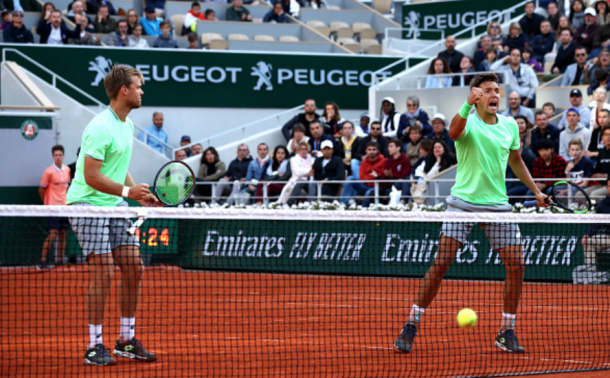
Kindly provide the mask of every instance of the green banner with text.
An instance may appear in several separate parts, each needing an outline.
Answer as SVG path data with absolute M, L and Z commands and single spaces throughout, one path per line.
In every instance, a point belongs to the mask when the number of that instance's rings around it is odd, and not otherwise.
M 233 108 L 291 108 L 312 97 L 320 103 L 335 101 L 344 109 L 368 109 L 368 87 L 372 84 L 372 73 L 401 59 L 396 57 L 381 57 L 357 55 L 256 53 L 173 50 L 147 50 L 112 48 L 37 46 L 0 44 L 0 48 L 16 49 L 103 103 L 108 103 L 102 79 L 115 63 L 139 68 L 145 78 L 143 106 L 210 107 Z M 7 60 L 13 60 L 49 82 L 52 77 L 15 52 L 6 51 Z M 400 64 L 378 74 L 379 79 L 389 77 L 405 69 L 406 64 Z M 83 103 L 92 103 L 60 82 L 59 88 Z M 419 63 L 415 60 L 411 64 Z

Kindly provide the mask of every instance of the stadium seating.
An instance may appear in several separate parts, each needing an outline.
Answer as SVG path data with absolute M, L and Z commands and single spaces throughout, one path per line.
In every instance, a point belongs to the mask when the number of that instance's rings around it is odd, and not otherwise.
M 205 33 L 201 35 L 201 42 L 203 47 L 207 49 L 214 50 L 224 50 L 228 49 L 228 43 L 220 34 L 214 33 Z

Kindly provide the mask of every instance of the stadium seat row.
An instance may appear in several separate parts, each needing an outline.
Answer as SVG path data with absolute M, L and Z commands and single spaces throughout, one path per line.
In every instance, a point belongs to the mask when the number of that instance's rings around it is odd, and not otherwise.
M 228 41 L 248 41 L 250 40 L 248 36 L 244 34 L 240 34 L 236 33 L 228 35 L 226 39 L 217 33 L 203 33 L 201 36 L 201 42 L 204 48 L 212 50 L 224 50 L 228 49 Z M 277 40 L 273 36 L 265 35 L 255 35 L 253 41 L 273 42 Z M 280 42 L 299 42 L 299 38 L 292 36 L 281 36 L 279 39 Z
M 351 28 L 346 22 L 339 21 L 331 22 L 329 26 L 324 23 L 325 22 L 312 20 L 307 22 L 307 25 L 326 36 L 333 37 L 337 40 L 344 38 L 350 38 L 357 37 L 358 40 L 371 39 L 375 39 L 378 32 L 367 23 L 354 23 Z

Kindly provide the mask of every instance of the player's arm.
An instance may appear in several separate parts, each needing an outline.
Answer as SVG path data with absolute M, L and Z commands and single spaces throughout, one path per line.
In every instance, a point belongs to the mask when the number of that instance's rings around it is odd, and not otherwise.
M 450 125 L 449 131 L 449 135 L 451 139 L 455 141 L 460 139 L 464 136 L 466 132 L 466 128 L 467 118 L 471 108 L 478 102 L 483 95 L 483 89 L 476 87 L 472 87 L 470 93 L 466 102 L 460 111 L 454 116 Z
M 84 160 L 84 176 L 86 184 L 90 186 L 94 189 L 101 192 L 121 197 L 123 196 L 123 189 L 125 185 L 116 182 L 101 173 L 101 169 L 103 161 L 91 158 L 86 156 Z M 150 194 L 148 184 L 141 184 L 137 185 L 129 186 L 128 198 L 138 201 L 142 200 Z M 130 175 L 128 174 L 129 179 L 134 183 Z
M 38 190 L 40 197 L 43 203 L 44 203 L 45 199 L 46 192 L 46 188 L 41 186 L 40 186 Z
M 152 193 L 148 192 L 147 196 L 146 196 L 141 200 L 136 201 L 141 205 L 144 206 L 161 206 L 156 198 Z M 129 172 L 128 171 L 126 177 L 125 182 L 125 186 L 130 187 L 130 188 L 136 186 L 135 182 Z
M 519 150 L 510 150 L 508 162 L 512 170 L 519 179 L 534 193 L 540 207 L 545 207 L 549 206 L 546 202 L 547 195 L 543 194 L 533 180 L 526 166 L 521 157 Z

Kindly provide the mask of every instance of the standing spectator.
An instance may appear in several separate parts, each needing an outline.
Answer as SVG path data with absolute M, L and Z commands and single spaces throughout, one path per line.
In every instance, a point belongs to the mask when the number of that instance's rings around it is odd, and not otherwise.
M 11 12 L 7 9 L 4 9 L 1 14 L 2 18 L 2 24 L 0 27 L 0 31 L 2 31 L 12 25 L 12 16 Z
M 351 162 L 353 153 L 352 152 L 358 149 L 358 142 L 359 138 L 354 132 L 354 126 L 351 121 L 347 121 L 343 123 L 342 131 L 342 135 L 339 141 L 342 145 L 342 148 L 344 152 L 344 159 L 343 157 L 344 164 L 350 175 L 351 175 Z
M 521 104 L 526 107 L 535 108 L 535 97 L 536 89 L 539 85 L 539 82 L 532 68 L 525 64 L 521 63 L 521 52 L 517 49 L 513 49 L 507 57 L 494 63 L 491 67 L 492 71 L 500 71 L 509 73 L 509 85 L 512 90 L 517 92 L 521 100 Z M 533 115 L 532 117 L 528 117 L 528 119 L 533 119 Z
M 174 160 L 181 161 L 186 159 L 187 158 L 187 154 L 185 150 L 183 149 L 175 151 L 175 155 Z
M 96 14 L 97 14 L 100 7 L 104 6 L 108 7 L 109 14 L 113 16 L 117 16 L 117 12 L 115 8 L 111 2 L 107 0 L 90 0 L 92 1 L 87 1 L 87 6 L 89 13 Z
M 451 72 L 455 73 L 458 72 L 461 60 L 464 55 L 461 51 L 455 50 L 456 45 L 456 41 L 455 36 L 451 35 L 446 37 L 445 44 L 446 50 L 439 52 L 438 58 L 443 58 L 447 62 Z
M 109 46 L 126 47 L 130 47 L 130 38 L 128 35 L 128 31 L 127 22 L 124 20 L 119 20 L 117 24 L 117 30 L 110 34 L 105 44 Z
M 560 38 L 561 45 L 559 47 L 551 72 L 555 74 L 564 73 L 568 66 L 575 62 L 575 52 L 576 46 L 573 42 L 572 35 L 570 31 L 566 29 L 561 31 Z
M 129 43 L 129 47 L 137 48 L 142 49 L 146 49 L 150 48 L 146 39 L 142 37 L 143 31 L 143 26 L 139 24 L 134 27 L 132 36 L 130 37 L 128 41 Z
M 188 34 L 192 32 L 197 32 L 197 21 L 206 21 L 205 15 L 201 12 L 201 8 L 200 3 L 196 1 L 191 4 L 191 9 L 187 13 L 184 20 L 184 24 L 181 32 L 183 36 Z
M 374 183 L 370 182 L 362 183 L 353 181 L 362 180 L 376 180 L 384 178 L 383 173 L 385 165 L 385 158 L 379 151 L 378 143 L 371 141 L 366 144 L 366 158 L 363 159 L 359 169 L 359 179 L 352 176 L 348 177 L 341 196 L 341 201 L 347 206 L 349 203 L 354 201 L 351 197 L 358 195 L 364 195 L 367 193 L 368 189 L 374 187 Z
M 591 107 L 591 111 L 590 122 L 588 126 L 590 131 L 594 130 L 600 126 L 599 116 L 602 110 L 606 109 L 610 109 L 610 105 L 606 101 L 608 97 L 608 91 L 603 87 L 598 87 L 595 91 L 593 96 L 594 98 L 593 106 Z
M 319 120 L 315 120 L 310 123 L 310 132 L 312 136 L 309 140 L 309 143 L 311 147 L 311 152 L 313 156 L 318 157 L 322 156 L 322 144 L 325 140 L 329 140 L 333 145 L 333 150 L 335 155 L 342 158 L 343 152 L 340 144 L 339 144 L 330 136 L 324 133 L 324 130 Z
M 531 148 L 534 153 L 538 156 L 537 144 L 544 139 L 550 140 L 553 144 L 553 148 L 555 153 L 559 153 L 559 142 L 560 130 L 553 125 L 548 123 L 548 119 L 546 114 L 542 111 L 538 111 L 535 115 L 535 122 L 536 128 L 533 129 L 531 133 Z
M 594 3 L 594 7 L 596 14 L 596 19 L 597 23 L 601 26 L 610 23 L 610 6 L 606 0 L 599 0 L 601 1 L 597 1 Z
M 249 165 L 252 160 L 252 158 L 249 153 L 249 149 L 247 145 L 242 143 L 238 146 L 236 159 L 231 162 L 228 169 L 225 173 L 224 177 L 220 179 L 216 187 L 214 199 L 215 202 L 219 202 L 223 196 L 227 196 L 231 191 L 235 194 L 241 190 L 241 183 L 245 182 Z M 227 203 L 231 204 L 231 201 L 227 200 Z M 233 186 L 233 190 L 231 190 L 231 185 Z
M 488 24 L 487 33 L 487 34 L 491 39 L 492 43 L 495 42 L 499 41 L 501 43 L 504 39 L 505 38 L 502 32 L 501 26 L 498 21 L 493 21 Z
M 587 8 L 585 11 L 584 22 L 576 31 L 574 35 L 574 42 L 585 47 L 589 54 L 592 50 L 593 40 L 600 25 L 597 23 L 596 18 L 595 10 L 592 8 Z
M 171 25 L 169 21 L 164 21 L 160 24 L 162 35 L 157 38 L 153 43 L 153 48 L 178 48 L 178 43 L 170 34 L 171 29 Z
M 273 9 L 268 12 L 263 18 L 263 22 L 268 23 L 288 23 L 289 20 L 284 11 L 283 6 L 281 2 L 277 2 L 273 5 Z
M 406 182 L 401 182 L 398 180 L 403 180 L 409 176 L 411 172 L 411 164 L 409 159 L 402 152 L 402 142 L 395 138 L 390 140 L 388 146 L 390 157 L 385 160 L 383 174 L 379 179 L 386 180 L 394 180 L 398 181 L 392 184 L 384 183 L 379 185 L 378 193 L 380 197 L 387 197 L 394 187 L 402 192 L 401 197 L 408 197 L 410 193 L 408 193 L 405 187 Z M 371 188 L 366 191 L 362 207 L 368 207 L 374 195 L 374 188 Z M 410 184 L 406 187 L 410 188 Z
M 544 56 L 552 51 L 555 38 L 555 32 L 552 31 L 551 23 L 547 20 L 541 22 L 540 27 L 541 33 L 535 36 L 530 42 L 529 46 L 533 51 L 533 58 L 539 62 L 544 62 Z
M 114 18 L 110 17 L 109 12 L 108 6 L 104 5 L 101 5 L 98 10 L 96 19 L 95 24 L 95 32 L 100 33 L 107 34 L 115 31 L 117 27 L 117 22 Z
M 341 181 L 345 179 L 345 168 L 342 160 L 333 150 L 333 145 L 331 140 L 327 140 L 322 143 L 322 157 L 314 160 L 313 167 L 313 177 L 316 182 L 323 182 L 320 184 L 322 198 L 327 199 L 332 201 L 337 195 L 341 186 L 339 183 L 326 183 L 323 181 Z M 306 186 L 302 183 L 300 190 L 297 184 L 290 198 L 290 205 L 296 201 L 301 190 L 306 188 L 310 200 L 316 197 L 318 192 L 318 184 L 313 184 Z
M 305 135 L 306 131 L 305 127 L 300 123 L 293 125 L 292 132 L 293 137 L 289 141 L 287 146 L 290 154 L 292 156 L 298 152 L 298 147 L 300 143 L 308 143 L 310 138 Z
M 610 110 L 606 109 L 603 109 L 598 112 L 599 127 L 593 129 L 590 142 L 588 148 L 584 153 L 586 157 L 593 159 L 597 159 L 598 153 L 599 155 L 599 150 L 604 148 L 604 142 L 602 138 L 603 129 L 604 130 L 610 126 Z
M 433 132 L 430 133 L 425 137 L 432 140 L 442 140 L 445 144 L 450 152 L 455 155 L 455 145 L 453 140 L 449 136 L 448 130 L 446 128 L 446 119 L 444 115 L 440 113 L 437 113 L 432 120 L 432 124 Z
M 32 33 L 27 29 L 23 23 L 24 17 L 24 13 L 17 10 L 12 12 L 12 25 L 7 28 L 3 29 L 3 37 L 4 43 L 25 43 L 32 44 L 34 41 Z
M 470 73 L 474 73 L 474 64 L 473 59 L 465 55 L 460 62 L 460 69 L 457 73 L 463 74 Z M 476 75 L 465 75 L 461 76 L 453 76 L 453 86 L 469 86 L 470 80 Z
M 587 127 L 590 123 L 591 113 L 587 105 L 583 104 L 582 92 L 578 89 L 575 88 L 570 91 L 570 102 L 572 107 L 578 110 L 580 122 Z M 567 117 L 567 112 L 565 112 L 562 117 L 557 126 L 561 130 L 565 129 L 569 123 Z
M 525 65 L 526 64 L 532 68 L 536 73 L 541 73 L 544 71 L 542 67 L 539 63 L 534 57 L 533 59 L 533 49 L 530 47 L 528 47 L 523 50 L 522 55 L 522 61 Z
M 572 86 L 583 85 L 585 80 L 588 76 L 591 64 L 587 62 L 587 58 L 588 54 L 585 48 L 581 46 L 576 46 L 575 51 L 575 60 L 576 62 L 568 66 L 565 71 L 562 79 L 561 86 Z
M 136 10 L 135 9 L 131 9 L 127 12 L 127 16 L 126 20 L 128 25 L 128 34 L 133 34 L 133 30 L 137 25 L 141 25 L 139 19 L 140 21 L 139 16 Z
M 425 88 L 447 88 L 452 86 L 453 81 L 449 65 L 446 59 L 439 57 L 432 61 L 428 70 L 428 75 L 426 78 Z M 459 61 L 458 66 L 459 68 Z
M 306 99 L 304 106 L 304 113 L 300 113 L 293 118 L 285 124 L 282 128 L 282 132 L 286 140 L 289 141 L 292 137 L 291 132 L 294 126 L 298 123 L 302 124 L 306 130 L 305 134 L 311 138 L 310 127 L 311 122 L 315 120 L 319 120 L 319 116 L 316 112 L 317 108 L 316 105 L 315 100 L 311 99 Z
M 226 21 L 235 21 L 252 22 L 252 16 L 247 8 L 243 7 L 243 0 L 233 0 L 231 7 L 227 8 L 225 17 Z
M 527 35 L 522 32 L 521 26 L 518 23 L 514 22 L 510 26 L 508 35 L 502 43 L 504 51 L 508 53 L 516 49 L 520 51 L 529 46 L 529 39 Z
M 205 17 L 207 21 L 217 21 L 219 20 L 215 17 L 215 13 L 214 10 L 211 9 L 207 9 L 205 12 Z
M 84 0 L 75 0 L 72 5 L 72 9 L 68 12 L 67 17 L 68 20 L 74 23 L 81 23 L 81 21 L 77 22 L 76 19 L 76 15 L 80 15 L 80 19 L 85 18 L 87 21 L 85 29 L 83 29 L 81 25 L 81 30 L 85 30 L 89 32 L 94 34 L 96 31 L 96 27 L 86 15 L 84 11 Z
M 485 35 L 481 38 L 480 45 L 481 46 L 475 53 L 473 59 L 474 63 L 474 67 L 479 67 L 483 62 L 486 58 L 486 51 L 487 51 L 493 48 L 492 40 L 490 36 L 489 35 Z
M 564 159 L 553 151 L 553 143 L 547 139 L 542 139 L 537 146 L 539 157 L 534 162 L 532 179 L 550 179 L 552 180 L 540 181 L 535 181 L 535 184 L 543 193 L 550 194 L 551 187 L 555 184 L 555 179 L 562 179 L 566 177 L 565 171 L 566 163 Z M 532 190 L 527 190 L 527 197 L 532 197 L 533 195 Z
M 255 195 L 257 185 L 259 180 L 263 179 L 264 172 L 263 168 L 269 160 L 269 154 L 268 145 L 265 143 L 260 143 L 257 147 L 257 158 L 252 160 L 249 165 L 246 176 L 246 181 L 247 185 L 243 190 L 252 196 Z
M 481 64 L 478 66 L 477 70 L 480 72 L 487 72 L 491 70 L 491 68 L 492 64 L 496 62 L 498 57 L 498 53 L 496 49 L 492 48 L 485 51 L 485 60 L 483 60 Z
M 70 182 L 70 169 L 65 165 L 63 165 L 64 149 L 62 145 L 56 145 L 52 147 L 52 155 L 54 160 L 54 164 L 47 168 L 44 172 L 40 183 L 39 192 L 41 198 L 45 206 L 65 206 L 68 186 Z M 43 245 L 41 261 L 39 269 L 48 269 L 47 256 L 50 248 L 58 238 L 56 260 L 56 267 L 63 265 L 63 256 L 65 251 L 66 241 L 66 231 L 69 226 L 68 218 L 54 217 L 47 217 L 47 227 L 48 235 Z
M 40 44 L 59 45 L 68 44 L 68 38 L 73 38 L 77 39 L 80 38 L 81 28 L 79 23 L 76 26 L 74 30 L 70 30 L 62 20 L 60 10 L 53 10 L 47 24 L 37 26 L 37 32 L 40 36 Z M 80 22 L 80 16 L 76 16 L 78 22 Z
M 421 156 L 420 151 L 420 143 L 422 140 L 422 131 L 421 126 L 415 125 L 410 127 L 409 137 L 410 141 L 403 146 L 405 150 L 406 155 L 410 160 L 411 167 L 413 166 Z
M 166 151 L 166 147 L 163 143 L 167 144 L 168 140 L 168 135 L 164 128 L 163 129 L 164 117 L 161 112 L 154 112 L 152 119 L 153 124 L 146 129 L 145 132 L 141 133 L 139 137 L 140 141 L 144 142 L 150 147 L 161 154 L 165 154 Z M 145 135 L 148 133 L 150 136 Z M 151 138 L 151 136 L 155 138 Z
M 369 135 L 360 139 L 358 142 L 358 148 L 356 152 L 352 151 L 352 156 L 351 167 L 352 175 L 357 181 L 359 178 L 361 162 L 366 158 L 366 145 L 371 141 L 376 142 L 381 154 L 385 157 L 389 157 L 388 145 L 389 143 L 388 139 L 382 135 L 381 126 L 380 121 L 375 121 L 371 123 Z
M 201 144 L 197 143 L 198 144 L 194 144 L 191 148 L 191 156 L 195 156 L 203 153 L 203 148 Z
M 602 139 L 604 144 L 603 148 L 599 148 L 594 171 L 592 178 L 599 179 L 599 184 L 595 185 L 591 185 L 585 189 L 588 195 L 594 200 L 599 201 L 605 196 L 608 195 L 608 186 L 607 182 L 610 174 L 610 127 L 602 129 Z
M 547 19 L 550 23 L 552 28 L 552 30 L 557 30 L 559 24 L 559 20 L 562 15 L 563 15 L 559 10 L 558 6 L 556 2 L 553 1 L 548 4 L 547 9 L 548 15 Z
M 162 34 L 161 30 L 160 25 L 163 19 L 156 17 L 156 11 L 154 5 L 147 5 L 145 9 L 145 18 L 142 18 L 139 20 L 141 25 L 143 26 L 145 35 L 150 36 L 158 37 Z
M 569 142 L 569 153 L 571 158 L 567 160 L 566 173 L 568 177 L 575 181 L 573 183 L 582 187 L 587 187 L 591 181 L 582 180 L 590 178 L 593 175 L 594 167 L 593 161 L 583 155 L 584 149 L 584 145 L 580 139 L 576 138 Z
M 357 136 L 363 137 L 369 134 L 370 133 L 369 128 L 370 118 L 369 114 L 365 112 L 360 117 L 360 124 L 355 126 L 355 132 Z
M 508 95 L 509 108 L 500 114 L 509 117 L 515 117 L 519 115 L 525 116 L 530 122 L 535 121 L 534 116 L 532 110 L 521 105 L 521 98 L 518 92 L 514 91 Z
M 401 114 L 396 111 L 395 104 L 395 100 L 391 97 L 385 97 L 382 101 L 381 108 L 382 112 L 381 117 L 382 132 L 384 137 L 389 138 L 396 137 L 400 122 Z
M 596 258 L 598 253 L 606 253 L 610 245 L 610 231 L 607 225 L 602 223 L 594 223 L 589 226 L 581 241 L 584 251 L 585 266 L 586 264 L 592 273 L 597 271 L 597 260 Z M 596 208 L 596 214 L 610 214 L 610 196 L 605 196 L 599 203 Z M 610 191 L 610 179 L 606 184 L 606 192 Z
M 409 96 L 407 99 L 407 110 L 401 115 L 397 132 L 397 137 L 407 144 L 409 142 L 410 130 L 411 126 L 418 125 L 420 128 L 420 135 L 426 135 L 433 131 L 431 126 L 429 123 L 429 116 L 424 110 L 420 109 L 420 99 L 416 96 Z
M 585 22 L 584 20 L 585 10 L 586 6 L 582 0 L 572 0 L 570 8 L 569 16 L 569 20 L 572 26 L 577 29 Z
M 519 20 L 519 24 L 524 34 L 531 40 L 536 36 L 542 34 L 540 29 L 541 23 L 545 20 L 543 16 L 538 14 L 534 12 L 535 8 L 535 1 L 530 1 L 525 4 L 525 13 L 523 17 Z
M 263 203 L 264 197 L 264 190 L 265 182 L 274 182 L 267 185 L 267 196 L 279 196 L 284 188 L 286 182 L 290 179 L 291 175 L 290 159 L 287 149 L 283 146 L 277 146 L 274 150 L 272 159 L 268 160 L 262 168 L 263 176 L 256 188 L 256 202 L 260 204 Z
M 283 189 L 278 202 L 288 206 L 292 206 L 300 196 L 302 189 L 309 193 L 310 184 L 307 181 L 314 175 L 313 166 L 315 158 L 309 154 L 311 146 L 305 142 L 301 142 L 297 147 L 297 152 L 290 160 L 290 165 L 292 174 L 288 182 Z M 314 189 L 315 191 L 315 185 L 311 184 Z
M 591 133 L 585 125 L 579 122 L 580 120 L 579 110 L 575 107 L 571 107 L 566 111 L 566 115 L 568 123 L 568 127 L 563 130 L 560 135 L 559 146 L 560 156 L 566 160 L 570 160 L 569 147 L 569 142 L 576 138 L 580 139 L 584 145 L 589 145 Z
M 334 102 L 330 101 L 325 104 L 324 111 L 320 120 L 322 124 L 324 129 L 324 133 L 333 136 L 335 140 L 339 140 L 342 124 L 345 120 L 340 115 L 339 106 Z

